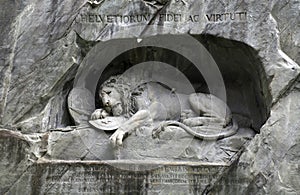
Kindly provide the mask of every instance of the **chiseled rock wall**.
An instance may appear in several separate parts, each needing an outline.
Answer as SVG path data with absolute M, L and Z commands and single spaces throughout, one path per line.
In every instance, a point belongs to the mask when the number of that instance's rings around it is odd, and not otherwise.
M 74 2 L 68 1 L 19 1 L 14 4 L 9 1 L 4 1 L 6 6 L 1 6 L 1 16 L 3 19 L 0 24 L 2 33 L 5 34 L 1 38 L 3 52 L 1 52 L 1 78 L 0 82 L 1 90 L 0 108 L 1 119 L 1 123 L 8 127 L 18 123 L 23 123 L 22 128 L 22 132 L 43 132 L 50 128 L 55 128 L 60 125 L 64 125 L 65 115 L 64 104 L 60 99 L 65 99 L 66 93 L 65 88 L 75 75 L 77 66 L 81 59 L 80 50 L 76 45 L 76 33 L 68 28 L 72 23 L 80 7 L 82 2 L 78 1 Z M 29 128 L 25 120 L 31 120 Z M 9 24 L 5 21 L 13 17 Z
M 33 0 L 19 1 L 1 0 L 0 33 L 0 127 L 7 130 L 1 130 L 1 154 L 5 154 L 1 161 L 1 193 L 9 191 L 10 187 L 17 182 L 24 183 L 18 179 L 32 163 L 42 156 L 47 153 L 45 143 L 50 129 L 56 129 L 74 124 L 66 109 L 66 98 L 70 89 L 78 67 L 89 50 L 95 43 L 120 38 L 136 38 L 142 35 L 146 36 L 169 33 L 176 34 L 188 33 L 193 34 L 208 34 L 245 43 L 256 50 L 266 73 L 271 97 L 266 97 L 272 99 L 270 117 L 257 135 L 246 148 L 236 165 L 231 171 L 212 187 L 212 192 L 222 194 L 242 192 L 250 194 L 256 193 L 269 194 L 299 194 L 300 171 L 299 162 L 300 141 L 298 116 L 300 115 L 299 68 L 299 39 L 300 35 L 299 22 L 300 0 L 287 1 L 265 0 L 259 2 L 254 0 L 188 1 L 144 1 L 140 0 L 113 2 L 104 0 L 98 5 L 87 3 L 87 0 L 60 0 L 56 1 L 46 0 L 37 1 Z M 109 14 L 126 16 L 117 25 L 106 18 Z M 146 27 L 147 21 L 137 17 L 130 20 L 130 15 L 135 16 L 148 13 L 151 27 Z M 173 22 L 159 15 L 164 12 L 169 13 L 173 15 Z M 240 178 L 240 185 L 230 186 L 232 178 Z M 231 14 L 236 14 L 235 22 L 224 18 Z M 42 133 L 28 136 L 21 133 Z M 100 17 L 105 15 L 106 19 L 102 21 Z M 222 14 L 218 20 L 216 14 Z M 137 20 L 142 20 L 137 26 Z
M 300 136 L 300 126 L 298 116 L 297 116 L 300 108 L 299 95 L 299 83 L 289 94 L 281 99 L 278 103 L 273 106 L 273 110 L 270 117 L 261 130 L 261 134 L 256 137 L 251 143 L 244 154 L 241 156 L 239 164 L 242 165 L 248 165 L 246 173 L 253 175 L 255 179 L 259 175 L 263 181 L 258 181 L 254 186 L 259 189 L 254 189 L 263 193 L 276 194 L 298 194 L 300 190 L 298 183 L 300 178 L 299 174 L 300 170 L 299 164 Z
M 285 1 L 281 1 L 277 0 L 272 10 L 272 15 L 276 21 L 277 23 L 278 33 L 280 37 L 280 41 L 281 49 L 291 58 L 299 64 L 300 62 L 299 47 L 300 49 L 300 36 L 299 31 L 300 17 L 298 13 L 299 11 L 299 0 L 292 0 L 287 2 Z
M 299 112 L 300 107 L 299 96 L 299 82 L 292 91 L 273 106 L 273 110 L 270 117 L 266 123 L 261 129 L 261 133 L 256 136 L 246 148 L 244 152 L 241 156 L 236 166 L 235 166 L 230 170 L 228 175 L 224 176 L 216 186 L 213 191 L 213 193 L 228 194 L 236 193 L 247 194 L 299 194 L 300 190 L 299 183 L 300 176 L 299 175 L 300 170 L 299 163 L 300 154 L 299 152 L 300 148 L 299 144 L 300 140 L 300 126 L 298 117 L 295 113 Z M 232 180 L 236 180 L 240 181 L 240 185 L 236 185 Z M 232 188 L 230 184 L 234 184 Z

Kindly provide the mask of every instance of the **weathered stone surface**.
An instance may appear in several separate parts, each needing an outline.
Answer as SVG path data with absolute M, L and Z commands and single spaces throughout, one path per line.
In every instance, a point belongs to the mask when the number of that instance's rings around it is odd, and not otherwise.
M 49 134 L 48 144 L 46 158 L 52 159 L 75 160 L 111 160 L 115 159 L 115 154 L 112 145 L 104 131 L 100 131 L 92 128 L 87 125 L 85 126 L 80 126 L 75 129 L 71 130 L 70 132 L 54 131 Z
M 20 178 L 20 182 L 14 184 L 8 193 L 14 194 L 20 191 L 27 194 L 105 194 L 168 194 L 172 193 L 181 194 L 201 194 L 219 177 L 219 173 L 229 168 L 227 164 L 212 164 L 190 163 L 160 162 L 151 161 L 147 162 L 143 161 L 97 161 L 99 162 L 91 161 L 84 162 L 76 161 L 43 161 L 41 160 L 29 168 L 27 173 Z
M 216 141 L 202 141 L 188 134 L 180 128 L 171 128 L 160 134 L 160 139 L 152 139 L 151 132 L 147 134 L 146 128 L 143 132 L 139 132 L 134 135 L 129 137 L 124 141 L 124 145 L 118 149 L 118 155 L 115 159 L 137 159 L 141 160 L 148 159 L 157 160 L 161 159 L 172 160 L 180 160 L 194 162 L 202 162 L 219 163 L 230 162 L 233 157 L 238 153 L 243 150 L 243 146 L 255 135 L 252 129 L 240 129 L 236 135 Z
M 13 26 L 9 34 L 11 38 L 6 43 L 11 51 L 7 55 L 3 54 L 8 66 L 5 70 L 5 75 L 0 78 L 5 80 L 5 85 L 1 90 L 2 94 L 1 103 L 1 115 L 2 123 L 6 126 L 12 126 L 18 123 L 20 128 L 25 127 L 24 132 L 28 131 L 29 128 L 31 132 L 45 131 L 50 128 L 54 128 L 61 125 L 66 125 L 66 122 L 60 121 L 63 114 L 66 110 L 57 109 L 51 101 L 62 92 L 74 75 L 77 66 L 81 58 L 80 51 L 76 44 L 76 34 L 68 28 L 71 24 L 75 15 L 76 11 L 80 6 L 82 2 L 78 1 L 71 3 L 67 1 L 28 1 L 25 7 L 13 21 L 7 26 Z M 50 117 L 60 119 L 54 123 L 48 120 Z M 2 8 L 10 11 L 10 6 Z
M 7 193 L 10 189 L 10 188 L 14 183 L 18 183 L 21 176 L 27 172 L 28 167 L 32 165 L 34 161 L 35 161 L 39 158 L 44 154 L 46 150 L 47 140 L 47 135 L 31 135 L 33 136 L 22 135 L 21 133 L 5 130 L 0 129 L 0 151 L 1 155 L 0 166 L 1 171 L 0 174 L 0 181 L 1 185 L 0 189 L 0 193 L 3 194 Z
M 76 32 L 84 39 L 91 41 L 99 40 L 104 41 L 111 39 L 124 38 L 140 38 L 153 35 L 170 33 L 175 34 L 187 33 L 194 34 L 209 34 L 243 42 L 249 45 L 259 52 L 258 54 L 263 62 L 265 71 L 268 77 L 267 79 L 272 79 L 270 86 L 273 101 L 276 101 L 281 94 L 285 92 L 286 88 L 295 78 L 299 71 L 299 67 L 285 55 L 280 50 L 279 43 L 279 37 L 277 33 L 276 22 L 272 16 L 271 11 L 274 5 L 275 1 L 261 1 L 259 4 L 255 1 L 246 2 L 234 1 L 214 2 L 216 1 L 195 1 L 183 3 L 179 1 L 177 3 L 170 1 L 163 5 L 151 6 L 145 2 L 135 1 L 123 1 L 117 5 L 124 9 L 116 9 L 114 4 L 110 4 L 104 1 L 100 6 L 93 7 L 88 5 L 83 8 L 75 21 L 74 26 Z M 213 14 L 219 13 L 237 14 L 235 20 L 227 19 L 215 21 L 207 19 Z M 163 14 L 171 14 L 174 18 L 176 13 L 180 13 L 181 19 L 169 21 Z M 138 22 L 137 15 L 146 15 L 149 19 Z M 195 15 L 199 15 L 197 22 L 190 20 L 190 16 L 194 17 Z M 242 12 L 235 13 L 238 7 Z M 244 20 L 243 15 L 246 11 L 246 16 Z M 132 13 L 130 10 L 136 10 Z M 133 17 L 131 21 L 130 16 Z M 148 26 L 144 25 L 152 24 Z M 118 17 L 113 16 L 118 15 Z
M 25 132 L 44 131 L 48 129 L 67 125 L 72 123 L 69 119 L 54 121 L 46 121 L 50 118 L 60 118 L 66 114 L 63 110 L 55 108 L 50 102 L 52 97 L 62 91 L 61 87 L 75 75 L 76 64 L 80 63 L 81 55 L 87 52 L 82 47 L 82 54 L 76 47 L 75 38 L 72 29 L 76 31 L 80 37 L 87 41 L 91 41 L 144 36 L 167 33 L 178 34 L 186 32 L 193 34 L 210 34 L 243 42 L 258 50 L 268 76 L 267 80 L 273 78 L 270 84 L 273 100 L 276 101 L 297 74 L 297 66 L 279 51 L 276 24 L 272 16 L 282 25 L 286 19 L 295 17 L 298 1 L 289 2 L 285 4 L 278 2 L 262 2 L 258 5 L 255 1 L 245 2 L 234 1 L 214 2 L 201 1 L 184 3 L 163 1 L 159 3 L 143 1 L 123 1 L 117 5 L 105 2 L 92 6 L 84 1 L 77 1 L 73 3 L 67 1 L 49 2 L 45 1 L 33 2 L 29 1 L 18 6 L 25 8 L 15 20 L 15 25 L 11 25 L 14 20 L 6 21 L 16 34 L 10 33 L 12 38 L 5 44 L 14 49 L 10 53 L 11 58 L 4 54 L 4 59 L 12 59 L 8 69 L 4 78 L 7 84 L 3 88 L 2 103 L 2 124 L 9 126 L 16 124 Z M 213 21 L 214 14 L 224 12 L 229 16 L 235 13 L 235 19 L 224 18 L 218 21 Z M 118 14 L 125 18 L 112 22 L 113 18 L 106 18 L 110 14 Z M 173 20 L 159 16 L 162 12 L 170 13 Z M 239 7 L 241 11 L 236 13 L 234 7 Z M 294 33 L 298 32 L 297 25 L 293 25 L 295 29 Z M 142 22 L 138 22 L 137 15 L 141 17 Z M 283 17 L 283 13 L 289 13 L 288 17 Z M 150 20 L 152 25 L 144 27 Z M 262 33 L 266 28 L 269 33 Z M 101 16 L 104 22 L 99 22 Z M 93 15 L 85 17 L 87 13 Z M 7 5 L 8 9 L 13 5 Z M 178 10 L 180 15 L 176 15 Z M 131 20 L 130 16 L 135 16 Z M 30 76 L 25 76 L 31 72 Z M 47 85 L 47 89 L 42 88 Z M 29 78 L 40 77 L 33 79 Z
M 14 51 L 13 47 L 16 45 L 14 40 L 14 36 L 16 32 L 17 24 L 14 24 L 14 20 L 18 19 L 18 14 L 23 11 L 26 6 L 27 2 L 25 1 L 17 3 L 10 1 L 1 1 L 2 6 L 0 18 L 0 26 L 1 30 L 0 35 L 1 35 L 0 44 L 0 82 L 0 119 L 3 119 L 5 100 L 6 102 L 6 96 L 9 86 L 10 78 L 13 65 Z
M 74 120 L 75 124 L 78 125 L 85 122 L 89 120 L 95 108 L 94 94 L 92 94 L 89 90 L 81 88 L 73 88 L 68 97 L 68 107 L 70 114 Z
M 299 181 L 300 177 L 299 176 L 300 171 L 299 166 L 300 134 L 299 130 L 300 126 L 298 118 L 300 109 L 299 90 L 294 90 L 287 96 L 283 98 L 273 107 L 270 118 L 262 128 L 260 134 L 255 137 L 240 158 L 239 162 L 236 167 L 233 168 L 230 175 L 224 177 L 222 181 L 214 191 L 221 194 L 233 193 L 268 194 L 300 194 Z M 235 188 L 222 188 L 222 184 L 230 183 L 231 178 L 235 178 L 241 181 L 240 186 Z M 245 187 L 241 187 L 243 184 Z
M 276 21 L 277 22 L 280 40 L 280 44 L 282 49 L 288 56 L 299 64 L 300 64 L 300 27 L 299 29 L 300 23 L 300 17 L 299 13 L 300 1 L 298 0 L 292 0 L 290 1 L 277 1 L 272 10 L 272 15 Z
M 126 0 L 115 2 L 111 1 L 63 0 L 54 1 L 44 0 L 39 1 L 31 0 L 21 1 L 1 0 L 0 29 L 0 125 L 14 131 L 0 130 L 1 165 L 0 194 L 14 194 L 23 193 L 42 194 L 49 189 L 49 193 L 109 192 L 128 193 L 147 192 L 151 183 L 154 194 L 163 193 L 181 192 L 180 184 L 185 185 L 182 189 L 183 193 L 240 194 L 300 194 L 299 183 L 300 140 L 299 129 L 299 108 L 300 84 L 294 84 L 299 76 L 299 67 L 295 62 L 300 63 L 299 52 L 300 35 L 299 20 L 299 0 L 282 1 L 278 0 L 246 1 L 232 0 L 210 1 L 167 1 Z M 178 35 L 186 33 L 192 35 L 204 45 L 218 64 L 222 64 L 222 74 L 226 75 L 226 87 L 230 108 L 234 111 L 234 115 L 245 128 L 253 128 L 259 133 L 250 143 L 237 164 L 233 164 L 228 174 L 224 171 L 217 171 L 219 174 L 213 182 L 205 180 L 195 171 L 192 176 L 195 180 L 184 179 L 176 183 L 171 173 L 172 178 L 169 183 L 161 184 L 161 180 L 147 183 L 133 172 L 122 172 L 104 164 L 75 162 L 71 160 L 110 159 L 115 158 L 117 154 L 103 151 L 115 151 L 102 133 L 89 128 L 85 131 L 67 126 L 79 124 L 71 118 L 67 108 L 67 96 L 72 87 L 78 66 L 90 63 L 88 58 L 83 59 L 98 42 L 119 41 L 122 37 L 135 42 L 140 42 L 153 35 L 169 34 Z M 119 180 L 108 178 L 110 184 L 105 187 L 104 177 L 98 172 L 90 176 L 97 169 L 118 175 Z M 138 51 L 128 53 L 131 59 L 140 56 L 145 60 L 154 59 L 146 52 Z M 42 156 L 49 159 L 67 159 L 71 162 L 35 162 Z M 128 63 L 121 58 L 111 62 L 116 67 L 122 63 L 123 69 Z M 76 176 L 77 170 L 87 174 Z M 270 110 L 270 117 L 262 129 L 261 126 L 269 116 Z M 155 178 L 165 178 L 160 172 Z M 167 55 L 164 59 L 178 60 Z M 103 178 L 98 182 L 94 182 L 95 178 Z M 162 53 L 151 52 L 154 56 Z M 115 17 L 110 15 L 119 15 L 116 22 Z M 94 141 L 98 141 L 99 145 L 93 145 Z M 214 170 L 209 170 L 210 174 L 215 174 Z M 182 170 L 175 170 L 177 175 Z M 87 183 L 90 177 L 92 184 Z M 201 185 L 199 181 L 204 182 L 205 186 Z M 111 70 L 108 74 L 116 73 Z M 250 81 L 245 84 L 241 81 Z M 32 133 L 27 135 L 21 133 Z

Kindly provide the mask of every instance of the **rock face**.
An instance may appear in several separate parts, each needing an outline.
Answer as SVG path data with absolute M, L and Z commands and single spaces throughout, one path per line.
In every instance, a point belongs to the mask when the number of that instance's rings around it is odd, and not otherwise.
M 189 1 L 153 0 L 113 1 L 62 0 L 56 1 L 36 0 L 17 1 L 1 0 L 0 27 L 0 136 L 1 162 L 0 193 L 5 194 L 25 192 L 36 194 L 53 193 L 153 193 L 169 194 L 183 184 L 182 193 L 244 194 L 299 194 L 300 126 L 298 119 L 300 108 L 299 53 L 300 21 L 299 14 L 300 0 L 282 1 L 273 0 L 251 1 L 228 0 L 214 1 L 199 0 Z M 187 160 L 178 166 L 176 159 L 167 163 L 158 161 L 147 163 L 138 161 L 136 167 L 130 163 L 133 158 L 141 160 L 144 156 L 143 144 L 134 142 L 134 137 L 130 136 L 125 140 L 123 150 L 116 149 L 109 142 L 109 133 L 98 131 L 88 125 L 87 120 L 94 109 L 101 106 L 96 92 L 100 84 L 112 75 L 121 74 L 133 67 L 148 61 L 156 61 L 171 65 L 181 71 L 190 83 L 191 89 L 213 94 L 225 100 L 242 129 L 253 129 L 257 133 L 251 141 L 252 133 L 243 135 L 242 139 L 232 138 L 218 141 L 218 149 L 222 151 L 220 156 L 233 155 L 224 162 L 215 165 L 213 161 L 223 157 L 207 154 L 217 158 L 198 157 L 191 166 Z M 75 87 L 86 100 L 76 105 L 70 103 L 79 96 L 72 96 Z M 186 89 L 178 76 L 173 83 L 179 88 Z M 139 148 L 138 152 L 127 148 L 130 144 Z M 197 44 L 201 45 L 209 55 L 199 50 Z M 186 155 L 195 156 L 196 151 L 190 150 Z M 172 151 L 172 147 L 165 147 L 163 152 Z M 82 176 L 75 175 L 76 171 L 81 171 Z M 109 179 L 110 183 L 106 185 L 104 179 Z M 133 169 L 123 171 L 125 166 Z M 152 167 L 150 171 L 144 169 L 148 166 Z M 143 140 L 143 135 L 135 135 Z M 217 150 L 215 146 L 206 148 Z M 130 178 L 134 178 L 132 182 L 126 182 Z M 118 158 L 127 160 L 113 161 Z M 236 147 L 234 151 L 228 145 Z M 137 176 L 137 170 L 143 171 Z M 100 190 L 94 186 L 103 186 Z M 136 75 L 135 80 L 142 79 Z
M 280 44 L 283 51 L 292 59 L 299 64 L 300 61 L 299 56 L 299 14 L 294 10 L 299 10 L 299 2 L 298 0 L 294 0 L 287 3 L 285 3 L 281 1 L 277 1 L 274 6 L 272 10 L 273 16 L 277 23 L 280 39 Z

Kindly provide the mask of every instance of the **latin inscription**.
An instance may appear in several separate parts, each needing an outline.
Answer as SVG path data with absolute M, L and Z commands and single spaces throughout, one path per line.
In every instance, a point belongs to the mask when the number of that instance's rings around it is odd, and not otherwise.
M 97 166 L 90 166 L 86 167 L 78 166 L 71 166 L 63 171 L 58 171 L 57 166 L 49 166 L 43 167 L 44 174 L 46 175 L 45 180 L 40 188 L 43 192 L 47 192 L 47 194 L 68 193 L 78 193 L 82 194 L 97 193 L 130 193 L 143 191 L 156 188 L 160 188 L 164 186 L 179 185 L 186 189 L 192 188 L 195 189 L 203 190 L 220 171 L 220 167 L 206 167 L 208 166 L 201 167 L 179 166 L 165 166 L 154 170 L 146 171 L 140 171 L 132 172 L 118 169 L 105 165 L 101 165 Z M 129 185 L 131 189 L 127 189 Z
M 77 22 L 84 23 L 89 23 L 118 24 L 127 24 L 144 23 L 148 23 L 155 16 L 157 22 L 171 23 L 177 23 L 188 22 L 197 23 L 205 20 L 209 22 L 216 22 L 214 23 L 221 22 L 232 21 L 241 22 L 247 20 L 247 12 L 227 12 L 225 13 L 212 13 L 203 15 L 201 14 L 194 14 L 186 15 L 171 13 L 160 14 L 156 16 L 149 14 L 127 15 L 114 15 L 96 14 L 92 13 L 86 14 L 82 14 L 77 18 Z
M 230 21 L 246 21 L 247 19 L 247 12 L 235 12 L 233 13 L 218 13 L 210 14 L 206 14 L 206 17 L 209 22 L 219 22 Z
M 149 22 L 154 15 L 149 14 L 129 15 L 110 15 L 92 14 L 81 14 L 80 17 L 79 21 L 83 23 L 112 23 L 127 24 L 134 23 Z M 184 17 L 180 14 L 174 14 L 168 13 L 166 14 L 159 14 L 158 17 L 158 21 L 161 22 L 182 22 Z

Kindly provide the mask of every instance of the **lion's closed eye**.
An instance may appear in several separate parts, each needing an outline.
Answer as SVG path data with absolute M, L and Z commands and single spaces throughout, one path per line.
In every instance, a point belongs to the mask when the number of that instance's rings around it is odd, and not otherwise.
M 103 91 L 103 94 L 110 95 L 111 93 L 111 91 Z

